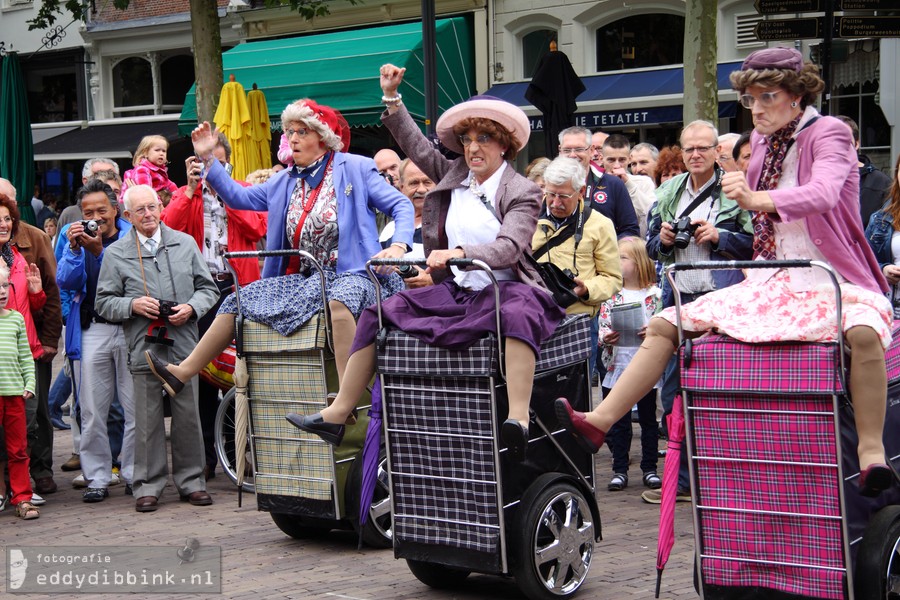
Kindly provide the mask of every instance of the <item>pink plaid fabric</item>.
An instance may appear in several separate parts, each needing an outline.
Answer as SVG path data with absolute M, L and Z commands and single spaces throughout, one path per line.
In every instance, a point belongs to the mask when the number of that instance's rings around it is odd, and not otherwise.
M 892 330 L 893 336 L 893 341 L 886 351 L 886 364 L 888 383 L 890 384 L 900 380 L 900 321 L 894 321 Z

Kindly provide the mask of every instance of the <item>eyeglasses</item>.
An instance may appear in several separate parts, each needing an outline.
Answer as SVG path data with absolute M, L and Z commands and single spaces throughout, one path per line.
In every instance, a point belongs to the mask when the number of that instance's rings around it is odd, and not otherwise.
M 561 148 L 563 147 L 559 148 L 560 154 L 569 155 L 585 153 L 592 148 L 589 147 Z
M 570 199 L 575 196 L 575 193 L 567 194 L 562 194 L 553 192 L 549 192 L 545 191 L 544 194 L 544 198 L 551 200 L 556 199 L 565 201 Z
M 286 135 L 288 139 L 291 139 L 295 134 L 301 136 L 299 137 L 304 137 L 308 134 L 308 130 L 305 128 L 298 129 L 289 129 L 285 131 L 285 135 Z
M 712 145 L 707 146 L 702 146 L 686 147 L 681 150 L 686 155 L 691 155 L 695 152 L 700 152 L 698 153 L 705 154 L 716 147 Z
M 460 142 L 464 147 L 468 147 L 472 142 L 477 142 L 480 147 L 488 143 L 492 140 L 491 136 L 487 134 L 478 134 L 474 139 L 469 137 L 468 135 L 459 135 L 458 138 Z
M 157 203 L 152 204 L 136 208 L 130 211 L 131 213 L 136 215 L 140 217 L 148 213 L 157 213 L 160 209 L 160 205 L 161 204 Z
M 751 109 L 755 105 L 757 101 L 764 107 L 768 107 L 774 104 L 777 96 L 783 90 L 777 90 L 770 92 L 764 92 L 760 94 L 758 98 L 750 94 L 744 94 L 740 96 L 739 101 L 744 108 Z

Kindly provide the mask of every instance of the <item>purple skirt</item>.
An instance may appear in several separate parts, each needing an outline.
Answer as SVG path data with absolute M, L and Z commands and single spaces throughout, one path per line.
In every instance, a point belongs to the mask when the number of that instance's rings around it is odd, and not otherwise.
M 455 350 L 465 349 L 487 334 L 496 332 L 494 289 L 491 284 L 479 292 L 464 291 L 450 278 L 437 285 L 402 291 L 382 303 L 382 314 L 386 323 L 430 345 Z M 566 313 L 548 293 L 516 281 L 500 281 L 501 336 L 515 338 L 529 345 L 538 357 L 542 343 L 552 335 Z M 359 319 L 351 353 L 374 343 L 378 328 L 377 308 L 373 305 L 365 309 Z

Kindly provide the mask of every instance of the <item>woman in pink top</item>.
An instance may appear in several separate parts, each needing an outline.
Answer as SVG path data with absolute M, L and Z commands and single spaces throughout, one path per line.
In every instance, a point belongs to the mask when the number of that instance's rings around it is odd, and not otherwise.
M 891 340 L 892 310 L 884 294 L 888 287 L 859 222 L 859 180 L 856 154 L 849 128 L 836 118 L 820 116 L 812 105 L 824 86 L 815 65 L 804 64 L 800 52 L 790 48 L 771 48 L 752 53 L 731 77 L 733 88 L 739 92 L 742 105 L 751 110 L 755 129 L 751 138 L 752 156 L 746 177 L 742 172 L 725 173 L 722 184 L 724 193 L 754 215 L 754 260 L 815 259 L 831 263 L 841 283 L 843 332 L 852 356 L 849 383 L 859 441 L 857 450 L 861 469 L 860 492 L 873 497 L 891 486 L 893 475 L 885 460 L 882 440 L 887 386 L 884 352 Z M 813 269 L 780 270 L 754 269 L 743 283 L 708 294 L 681 308 L 685 336 L 694 338 L 712 329 L 748 343 L 788 341 L 822 342 L 836 340 L 834 290 L 826 275 Z M 604 440 L 605 432 L 649 390 L 663 372 L 677 345 L 674 307 L 651 320 L 644 343 L 607 398 L 591 414 L 574 411 L 564 399 L 557 400 L 557 415 L 582 444 L 596 451 Z

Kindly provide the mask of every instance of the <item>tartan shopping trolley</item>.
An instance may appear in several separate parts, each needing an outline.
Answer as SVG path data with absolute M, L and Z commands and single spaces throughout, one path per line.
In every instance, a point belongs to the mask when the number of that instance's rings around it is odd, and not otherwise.
M 392 507 L 395 558 L 405 558 L 413 575 L 428 586 L 442 588 L 460 583 L 471 572 L 514 576 L 519 587 L 529 598 L 566 598 L 577 592 L 590 567 L 594 545 L 601 537 L 599 513 L 594 495 L 593 456 L 583 451 L 557 422 L 552 401 L 564 395 L 581 411 L 590 408 L 589 343 L 589 320 L 586 315 L 566 317 L 541 350 L 536 366 L 531 408 L 530 438 L 525 461 L 512 463 L 498 435 L 508 410 L 501 338 L 491 334 L 465 350 L 455 351 L 429 346 L 397 329 L 383 328 L 379 288 L 378 307 L 381 329 L 376 343 L 377 373 L 382 387 L 385 436 Z M 478 266 L 493 279 L 498 331 L 500 331 L 499 290 L 489 267 L 479 260 L 455 259 L 450 266 Z M 370 260 L 370 265 L 423 265 L 422 260 Z
M 696 586 L 702 599 L 722 600 L 812 598 L 857 600 L 900 599 L 900 487 L 896 484 L 876 498 L 862 497 L 858 489 L 857 440 L 846 382 L 845 351 L 842 335 L 836 343 L 799 343 L 746 344 L 716 333 L 684 341 L 680 313 L 680 299 L 677 294 L 680 370 L 691 484 L 696 559 L 695 570 Z M 895 340 L 886 353 L 889 384 L 884 440 L 888 462 L 897 470 L 900 462 L 900 321 L 895 326 Z M 832 267 L 816 260 L 707 262 L 675 265 L 666 272 L 674 290 L 673 271 L 698 269 L 799 268 L 818 267 L 828 272 L 835 287 L 838 331 L 841 323 L 840 289 Z
M 287 413 L 313 414 L 325 408 L 327 395 L 338 392 L 338 379 L 334 359 L 328 306 L 325 294 L 325 281 L 323 269 L 308 252 L 296 250 L 230 252 L 225 255 L 227 259 L 279 256 L 300 256 L 310 265 L 322 291 L 322 309 L 295 333 L 285 337 L 266 325 L 246 320 L 240 314 L 240 288 L 236 274 L 234 278 L 238 310 L 235 345 L 237 357 L 246 361 L 249 378 L 248 392 L 249 420 L 247 435 L 253 481 L 259 510 L 269 512 L 277 527 L 290 536 L 301 539 L 333 529 L 356 529 L 359 525 L 359 494 L 362 466 L 359 459 L 368 423 L 369 397 L 365 394 L 358 405 L 356 423 L 348 426 L 342 444 L 335 448 L 314 435 L 299 430 L 284 419 Z M 386 474 L 377 483 L 367 521 L 361 533 L 362 539 L 373 547 L 391 547 L 391 525 Z M 217 447 L 221 458 L 227 458 L 228 424 L 233 428 L 233 394 L 229 393 L 217 414 Z

